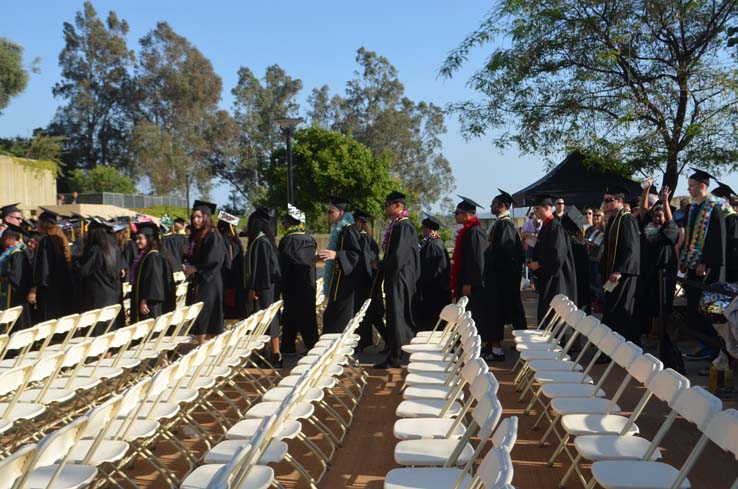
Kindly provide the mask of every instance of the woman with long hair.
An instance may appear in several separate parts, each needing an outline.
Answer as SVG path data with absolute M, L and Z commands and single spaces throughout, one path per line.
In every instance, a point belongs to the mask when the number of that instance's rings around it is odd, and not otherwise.
M 58 214 L 45 210 L 40 214 L 37 229 L 41 237 L 35 249 L 33 268 L 33 286 L 28 295 L 28 302 L 36 307 L 36 314 L 34 321 L 39 322 L 59 318 L 73 312 L 74 304 L 74 290 L 70 267 L 72 258 L 69 243 L 63 231 L 57 222 Z
M 138 252 L 133 261 L 130 272 L 131 290 L 131 322 L 136 322 L 151 318 L 155 318 L 174 309 L 175 303 L 175 292 L 171 268 L 168 262 L 159 252 L 159 234 L 157 226 L 150 222 L 137 224 L 137 232 L 135 236 L 135 241 Z
M 243 259 L 244 251 L 240 240 L 237 235 L 234 225 L 223 219 L 219 219 L 217 227 L 223 239 L 226 250 L 226 256 L 221 271 L 224 287 L 224 317 L 230 319 L 242 319 L 245 315 L 245 295 L 243 292 L 244 283 L 243 274 L 244 269 L 243 264 Z
M 244 262 L 245 268 L 244 276 L 246 281 L 247 299 L 253 312 L 265 309 L 278 299 L 278 283 L 281 276 L 275 239 L 276 223 L 273 210 L 264 208 L 258 208 L 249 216 L 246 230 L 248 245 Z M 270 326 L 270 332 L 274 366 L 281 367 L 282 361 L 279 339 L 279 319 L 275 316 Z
M 81 288 L 80 306 L 82 311 L 86 311 L 120 303 L 122 294 L 121 271 L 121 255 L 112 232 L 112 226 L 100 221 L 94 221 L 89 225 L 87 235 L 85 239 L 82 255 L 77 262 L 77 270 Z
M 190 244 L 187 256 L 189 263 L 183 266 L 183 270 L 189 281 L 187 304 L 203 302 L 203 307 L 192 327 L 192 331 L 199 343 L 203 343 L 209 337 L 222 333 L 224 326 L 223 297 L 223 283 L 221 270 L 226 254 L 223 240 L 212 222 L 212 215 L 215 211 L 216 205 L 197 200 L 194 205 L 191 215 L 191 223 Z

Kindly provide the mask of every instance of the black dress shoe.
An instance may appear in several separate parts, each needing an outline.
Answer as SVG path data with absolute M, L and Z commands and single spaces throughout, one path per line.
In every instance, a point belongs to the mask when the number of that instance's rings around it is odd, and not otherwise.
M 503 362 L 507 359 L 506 358 L 504 353 L 498 354 L 492 353 L 494 352 L 489 352 L 483 356 L 484 360 L 488 362 Z
M 283 366 L 284 361 L 281 353 L 277 352 L 272 355 L 271 362 L 273 367 L 276 368 L 282 368 Z

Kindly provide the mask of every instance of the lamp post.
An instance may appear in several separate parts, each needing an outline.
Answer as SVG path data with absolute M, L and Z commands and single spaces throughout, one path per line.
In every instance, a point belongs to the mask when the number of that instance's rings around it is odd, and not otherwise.
M 295 126 L 305 120 L 302 118 L 279 118 L 274 121 L 281 127 L 286 139 L 287 160 L 288 178 L 288 203 L 295 205 L 294 204 L 294 193 L 293 170 L 291 139 Z

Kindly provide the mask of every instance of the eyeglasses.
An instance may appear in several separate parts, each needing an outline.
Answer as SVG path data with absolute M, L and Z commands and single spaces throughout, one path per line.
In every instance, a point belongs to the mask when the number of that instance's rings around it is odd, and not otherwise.
M 615 198 L 604 198 L 603 201 L 605 203 L 610 203 L 616 200 Z
M 22 220 L 22 217 L 18 216 L 6 216 L 6 219 L 11 219 L 18 220 L 18 221 Z

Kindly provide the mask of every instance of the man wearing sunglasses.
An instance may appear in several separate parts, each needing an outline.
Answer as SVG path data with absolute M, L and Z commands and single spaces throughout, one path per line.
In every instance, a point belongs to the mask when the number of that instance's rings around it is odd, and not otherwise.
M 602 321 L 630 341 L 639 344 L 641 335 L 639 323 L 635 315 L 635 302 L 637 282 L 640 268 L 640 233 L 636 218 L 623 207 L 626 192 L 623 188 L 613 187 L 606 190 L 603 200 L 604 208 L 609 220 L 605 229 L 604 246 L 601 261 L 602 278 L 605 283 L 605 309 Z

